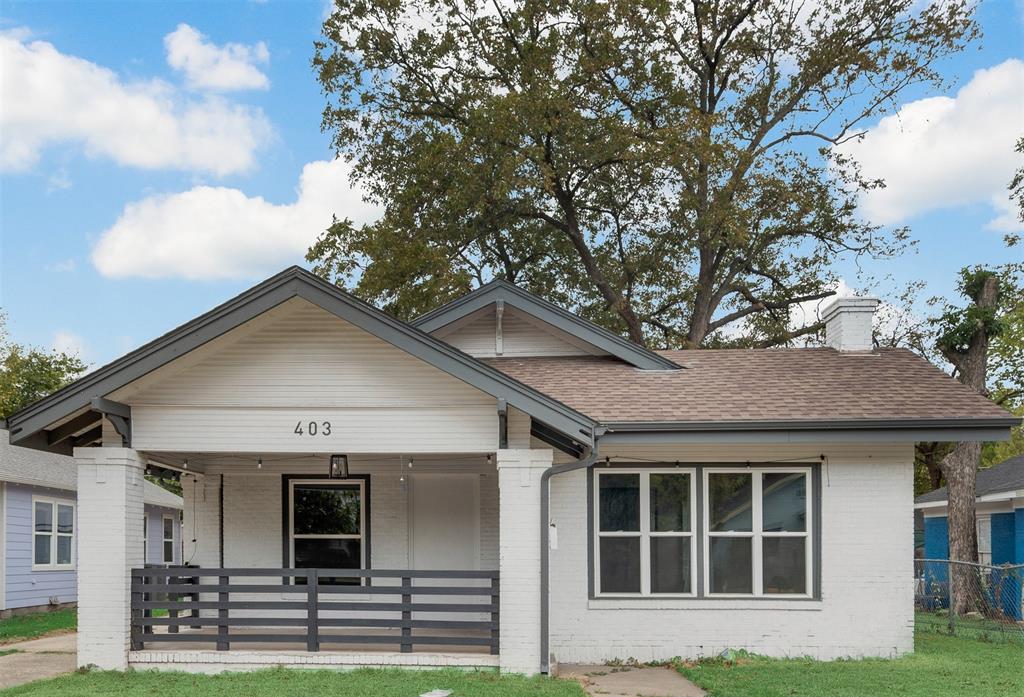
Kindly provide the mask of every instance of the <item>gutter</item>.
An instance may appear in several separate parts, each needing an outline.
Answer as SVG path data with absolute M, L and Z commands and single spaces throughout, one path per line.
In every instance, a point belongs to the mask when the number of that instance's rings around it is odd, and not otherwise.
M 541 660 L 540 673 L 549 673 L 549 609 L 550 601 L 549 594 L 550 560 L 550 494 L 549 481 L 552 476 L 591 467 L 595 464 L 599 455 L 599 438 L 604 432 L 604 428 L 596 427 L 591 430 L 592 447 L 587 455 L 575 461 L 551 467 L 542 472 L 541 479 L 540 541 L 541 547 L 540 600 L 540 646 Z
M 1023 419 L 1008 414 L 1004 417 L 913 419 L 849 419 L 779 420 L 648 422 L 613 422 L 605 424 L 609 433 L 622 432 L 664 432 L 790 430 L 862 430 L 866 429 L 897 430 L 912 428 L 1010 428 L 1020 424 Z

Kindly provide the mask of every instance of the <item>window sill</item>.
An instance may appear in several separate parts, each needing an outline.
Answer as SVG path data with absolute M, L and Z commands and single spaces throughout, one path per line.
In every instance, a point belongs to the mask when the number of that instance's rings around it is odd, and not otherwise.
M 32 565 L 31 570 L 33 572 L 55 572 L 59 571 L 63 572 L 76 570 L 76 565 L 44 565 L 42 566 Z
M 588 609 L 597 610 L 626 609 L 651 610 L 794 610 L 819 611 L 823 609 L 823 602 L 819 599 L 725 598 L 671 598 L 641 597 L 621 598 L 591 598 L 588 602 Z

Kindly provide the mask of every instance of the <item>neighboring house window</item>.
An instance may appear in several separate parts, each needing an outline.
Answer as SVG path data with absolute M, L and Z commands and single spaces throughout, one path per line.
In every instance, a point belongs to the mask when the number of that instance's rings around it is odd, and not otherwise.
M 785 470 L 776 468 L 705 468 L 704 473 L 704 556 L 706 560 L 704 578 L 707 595 L 734 596 L 810 596 L 812 587 L 811 511 L 808 494 L 810 469 Z
M 174 564 L 174 519 L 170 516 L 163 516 L 162 521 L 163 532 L 162 543 L 162 558 L 164 563 L 169 564 Z
M 366 567 L 367 554 L 366 541 L 365 483 L 361 480 L 291 480 L 289 484 L 289 525 L 288 536 L 292 568 L 362 569 Z M 362 583 L 359 578 L 338 578 L 320 578 L 320 583 L 344 585 Z M 304 579 L 298 578 L 296 583 L 304 583 Z
M 143 521 L 143 562 L 144 564 L 148 562 L 148 516 L 144 514 Z
M 33 565 L 33 570 L 65 570 L 74 568 L 75 544 L 75 504 L 46 498 L 32 497 Z
M 979 563 L 985 565 L 992 565 L 992 546 L 991 523 L 991 517 L 987 515 L 977 516 L 977 540 Z
M 695 539 L 694 470 L 667 469 L 658 471 L 602 470 L 596 473 L 595 499 L 596 521 L 595 528 L 596 592 L 603 595 L 693 595 L 695 586 Z

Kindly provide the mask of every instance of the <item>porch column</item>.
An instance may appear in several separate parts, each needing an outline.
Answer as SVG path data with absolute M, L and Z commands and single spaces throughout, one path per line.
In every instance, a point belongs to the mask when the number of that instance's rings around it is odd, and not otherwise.
M 552 465 L 553 451 L 549 449 L 503 449 L 496 452 L 499 489 L 500 526 L 499 541 L 500 601 L 499 665 L 502 671 L 529 674 L 538 673 L 540 666 L 540 552 L 537 532 L 540 513 L 540 481 L 542 473 Z
M 78 666 L 94 665 L 102 669 L 127 670 L 130 639 L 130 569 L 143 566 L 143 497 L 144 461 L 138 452 L 127 447 L 75 448 L 78 487 L 77 506 L 78 523 L 77 538 L 78 620 Z

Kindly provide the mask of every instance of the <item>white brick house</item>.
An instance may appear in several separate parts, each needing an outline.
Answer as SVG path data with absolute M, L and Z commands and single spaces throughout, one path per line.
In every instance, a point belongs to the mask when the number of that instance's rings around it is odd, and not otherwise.
M 1017 420 L 908 352 L 870 349 L 872 299 L 840 299 L 826 313 L 827 349 L 653 351 L 637 346 L 503 282 L 494 282 L 407 325 L 293 267 L 7 419 L 11 443 L 49 451 L 67 446 L 53 436 L 104 429 L 100 446 L 75 448 L 79 486 L 79 664 L 121 669 L 133 666 L 213 671 L 271 665 L 494 666 L 523 673 L 547 672 L 554 662 L 699 656 L 734 647 L 779 656 L 893 656 L 912 651 L 912 471 L 915 440 L 1004 439 Z M 140 484 L 145 467 L 178 473 L 185 493 L 184 566 L 172 571 L 143 570 Z M 157 608 L 169 608 L 170 617 L 149 616 Z

